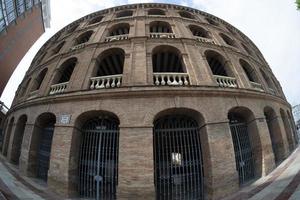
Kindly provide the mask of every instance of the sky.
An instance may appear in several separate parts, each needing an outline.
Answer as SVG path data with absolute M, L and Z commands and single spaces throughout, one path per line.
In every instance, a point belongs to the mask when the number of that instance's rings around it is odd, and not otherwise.
M 42 45 L 53 35 L 62 28 L 73 21 L 93 12 L 110 7 L 131 3 L 145 3 L 154 2 L 178 4 L 198 9 L 214 15 L 226 21 L 237 28 L 249 37 L 253 41 L 263 54 L 281 85 L 288 101 L 293 105 L 300 104 L 300 11 L 296 10 L 295 0 L 200 0 L 178 0 L 174 1 L 140 0 L 50 0 L 51 12 L 51 28 L 46 30 L 46 32 L 41 36 L 27 53 L 21 61 L 14 72 L 1 96 L 0 100 L 10 107 L 12 101 L 16 91 L 30 65 L 32 59 Z

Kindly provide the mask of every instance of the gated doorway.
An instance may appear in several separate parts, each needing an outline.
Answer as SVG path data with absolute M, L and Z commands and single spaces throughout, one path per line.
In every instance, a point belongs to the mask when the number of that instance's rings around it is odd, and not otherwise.
M 255 173 L 253 149 L 250 139 L 249 134 L 247 120 L 242 114 L 235 112 L 230 112 L 228 116 L 231 133 L 234 147 L 236 164 L 236 168 L 238 172 L 239 176 L 239 184 L 242 185 L 250 181 L 255 178 Z
M 193 118 L 183 115 L 168 115 L 158 119 L 154 123 L 154 154 L 155 180 L 156 200 L 180 200 L 184 199 L 195 200 L 199 200 L 203 199 L 203 169 L 199 130 L 200 130 L 198 123 Z
M 118 162 L 119 126 L 119 122 L 116 118 L 104 115 L 100 115 L 89 120 L 83 125 L 82 130 L 81 144 L 79 158 L 79 168 L 78 166 L 79 174 L 79 193 L 81 197 L 88 198 L 93 198 L 98 200 L 103 199 L 116 199 L 116 192 L 118 181 Z

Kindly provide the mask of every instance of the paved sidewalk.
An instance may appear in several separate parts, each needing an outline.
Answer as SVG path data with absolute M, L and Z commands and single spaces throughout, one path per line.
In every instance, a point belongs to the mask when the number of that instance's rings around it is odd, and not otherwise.
M 283 162 L 271 173 L 267 176 L 259 179 L 236 193 L 222 200 L 300 200 L 300 148 L 297 148 L 290 156 L 290 157 Z M 12 165 L 6 162 L 4 158 L 0 156 L 0 200 L 4 199 L 5 200 L 54 200 L 63 199 L 63 198 L 49 191 L 46 185 L 33 179 L 26 177 L 19 176 L 17 169 Z

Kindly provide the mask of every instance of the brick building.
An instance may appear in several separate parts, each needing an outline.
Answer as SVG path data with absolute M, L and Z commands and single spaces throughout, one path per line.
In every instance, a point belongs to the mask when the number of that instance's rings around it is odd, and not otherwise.
M 73 196 L 87 198 L 110 199 L 218 199 L 232 193 L 252 181 L 268 174 L 294 150 L 297 145 L 295 126 L 291 114 L 291 106 L 286 100 L 280 85 L 261 53 L 249 38 L 224 20 L 204 12 L 191 8 L 176 5 L 151 3 L 127 5 L 102 10 L 84 17 L 68 25 L 47 41 L 37 54 L 18 89 L 6 122 L 5 138 L 2 152 L 24 175 L 38 178 L 46 182 L 51 190 L 67 197 Z

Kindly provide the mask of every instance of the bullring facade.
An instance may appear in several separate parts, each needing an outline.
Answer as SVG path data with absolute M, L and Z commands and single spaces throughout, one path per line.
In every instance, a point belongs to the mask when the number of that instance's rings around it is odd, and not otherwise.
M 257 47 L 243 33 L 219 18 L 198 10 L 181 6 L 166 4 L 134 4 L 116 7 L 100 11 L 81 18 L 64 28 L 47 41 L 37 54 L 18 89 L 6 122 L 5 136 L 2 151 L 9 161 L 17 165 L 20 172 L 27 176 L 36 177 L 46 182 L 50 189 L 66 197 L 72 196 L 85 198 L 110 199 L 219 199 L 236 191 L 241 187 L 269 173 L 295 149 L 297 142 L 291 112 L 291 108 L 285 98 L 279 83 Z

